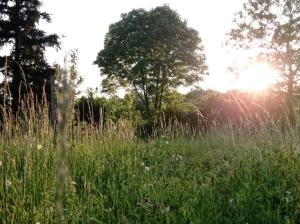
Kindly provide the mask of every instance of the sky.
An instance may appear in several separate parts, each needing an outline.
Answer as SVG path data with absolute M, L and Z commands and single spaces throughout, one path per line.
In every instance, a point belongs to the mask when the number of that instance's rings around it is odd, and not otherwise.
M 233 52 L 229 48 L 222 47 L 227 39 L 226 34 L 233 26 L 234 13 L 239 11 L 242 7 L 244 0 L 111 0 L 107 1 L 95 0 L 87 0 L 83 1 L 73 0 L 42 0 L 43 5 L 41 9 L 51 14 L 52 22 L 49 24 L 43 22 L 39 24 L 42 29 L 50 33 L 56 33 L 61 36 L 65 36 L 61 40 L 62 45 L 60 50 L 48 49 L 46 55 L 50 63 L 56 62 L 62 64 L 66 52 L 77 47 L 79 53 L 78 68 L 79 72 L 85 80 L 80 88 L 83 92 L 89 87 L 93 88 L 101 86 L 101 80 L 99 68 L 93 64 L 99 51 L 103 48 L 104 39 L 105 35 L 108 31 L 109 25 L 120 20 L 120 15 L 130 11 L 135 8 L 144 8 L 148 10 L 157 6 L 167 4 L 174 10 L 176 10 L 183 19 L 187 20 L 189 26 L 197 30 L 203 42 L 210 74 L 201 85 L 205 88 L 216 89 L 220 91 L 226 91 L 229 87 L 233 77 L 227 73 L 227 68 L 238 60 L 240 60 L 239 55 Z M 182 93 L 188 90 L 184 88 L 181 88 Z

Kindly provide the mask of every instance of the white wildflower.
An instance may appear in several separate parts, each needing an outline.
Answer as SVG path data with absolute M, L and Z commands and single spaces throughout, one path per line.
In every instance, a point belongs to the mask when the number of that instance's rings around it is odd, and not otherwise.
M 112 208 L 107 208 L 109 209 L 104 209 L 104 211 L 109 212 L 113 211 L 112 210 Z
M 142 161 L 140 165 L 144 167 L 145 165 L 144 161 L 143 163 Z
M 5 182 L 5 186 L 8 187 L 12 184 L 10 180 L 6 180 Z
M 71 181 L 72 186 L 73 185 L 76 185 L 76 182 L 75 181 Z
M 289 197 L 285 197 L 285 201 L 288 203 L 290 201 Z
M 2 161 L 0 159 L 0 168 L 2 165 Z
M 165 213 L 168 213 L 170 211 L 170 207 L 168 205 L 165 209 Z
M 233 199 L 232 197 L 230 200 L 229 198 L 229 203 L 232 204 L 234 200 Z
M 37 145 L 37 149 L 40 150 L 42 149 L 42 145 L 38 144 L 40 145 Z
M 183 159 L 184 158 L 180 155 L 172 155 L 172 159 L 175 161 L 179 161 Z
M 166 207 L 160 211 L 164 214 L 166 214 L 170 212 L 170 207 L 168 206 Z
M 150 169 L 149 167 L 145 167 L 145 170 L 146 172 L 151 170 Z
M 286 192 L 285 201 L 288 203 L 293 200 L 293 196 L 292 196 L 290 191 L 286 191 L 285 194 Z

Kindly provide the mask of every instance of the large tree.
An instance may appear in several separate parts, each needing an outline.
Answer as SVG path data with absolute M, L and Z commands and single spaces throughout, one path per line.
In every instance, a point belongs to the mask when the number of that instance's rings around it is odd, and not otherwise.
M 289 116 L 291 124 L 295 124 L 295 119 L 293 109 L 293 98 L 295 86 L 300 74 L 300 0 L 248 0 L 244 5 L 242 10 L 238 12 L 235 20 L 236 26 L 230 33 L 230 39 L 237 45 L 242 48 L 255 48 L 259 50 L 259 58 L 266 60 L 280 72 L 283 78 L 282 87 L 286 93 L 286 103 L 289 110 Z
M 44 90 L 49 97 L 50 93 L 50 77 L 54 74 L 55 70 L 48 64 L 45 58 L 45 47 L 59 47 L 58 36 L 55 34 L 47 34 L 38 28 L 38 24 L 42 20 L 49 22 L 51 21 L 49 13 L 40 12 L 41 0 L 0 0 L 0 49 L 6 45 L 12 45 L 12 50 L 10 54 L 7 58 L 9 63 L 5 67 L 5 57 L 0 58 L 1 67 L 0 67 L 2 74 L 7 73 L 10 78 L 10 89 L 13 101 L 12 106 L 14 111 L 19 110 L 20 105 L 28 93 L 31 92 L 31 96 L 40 101 L 43 97 Z
M 102 83 L 103 91 L 113 91 L 120 87 L 127 87 L 134 91 L 143 103 L 146 110 L 147 118 L 151 117 L 161 110 L 164 97 L 167 90 L 176 88 L 181 85 L 190 85 L 202 79 L 207 72 L 206 60 L 200 38 L 197 31 L 187 26 L 187 22 L 182 20 L 176 11 L 173 11 L 169 6 L 165 5 L 147 11 L 143 9 L 137 9 L 122 15 L 120 21 L 110 25 L 109 30 L 105 38 L 104 49 L 100 51 L 95 62 L 101 69 L 101 75 L 106 76 Z

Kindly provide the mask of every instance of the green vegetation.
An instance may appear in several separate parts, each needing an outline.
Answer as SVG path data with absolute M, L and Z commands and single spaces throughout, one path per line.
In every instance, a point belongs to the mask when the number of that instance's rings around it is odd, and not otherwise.
M 71 146 L 67 153 L 68 176 L 65 182 L 65 192 L 63 196 L 64 214 L 67 223 L 296 223 L 300 216 L 300 155 L 299 140 L 291 135 L 273 134 L 262 132 L 257 135 L 242 135 L 226 130 L 215 129 L 205 136 L 183 137 L 188 135 L 183 127 L 177 127 L 174 132 L 166 133 L 162 136 L 147 143 L 141 142 L 134 138 L 130 129 L 121 123 L 100 134 L 97 129 L 86 128 L 84 132 L 78 127 L 75 138 L 70 142 Z M 48 131 L 24 133 L 23 129 L 19 133 L 7 139 L 2 135 L 1 142 L 2 153 L 1 158 L 0 201 L 2 205 L 0 215 L 1 223 L 54 223 L 55 199 L 55 173 L 57 157 L 57 150 L 53 145 Z
M 103 92 L 114 93 L 120 87 L 126 88 L 134 93 L 144 105 L 145 111 L 143 118 L 149 122 L 153 122 L 156 117 L 162 110 L 162 105 L 168 91 L 174 90 L 181 85 L 191 85 L 203 79 L 203 76 L 208 74 L 204 49 L 201 38 L 196 30 L 187 26 L 187 22 L 183 21 L 176 11 L 172 10 L 169 6 L 165 5 L 164 6 L 155 8 L 149 11 L 143 9 L 133 10 L 130 12 L 122 15 L 122 19 L 118 22 L 110 25 L 109 31 L 106 35 L 104 43 L 104 49 L 99 52 L 95 62 L 101 70 L 101 75 L 106 77 L 102 82 Z
M 0 72 L 4 77 L 0 91 L 0 223 L 59 223 L 263 223 L 300 223 L 300 147 L 298 110 L 299 98 L 295 96 L 299 90 L 297 81 L 300 69 L 299 30 L 299 0 L 248 0 L 237 17 L 236 27 L 230 32 L 230 41 L 245 49 L 256 43 L 265 50 L 258 59 L 264 59 L 282 75 L 283 79 L 271 88 L 258 92 L 245 92 L 234 90 L 223 93 L 195 88 L 186 94 L 178 93 L 177 88 L 183 85 L 197 85 L 208 72 L 203 44 L 197 31 L 187 26 L 178 13 L 166 5 L 149 10 L 137 9 L 121 16 L 121 20 L 111 25 L 105 39 L 104 48 L 99 52 L 96 62 L 105 78 L 102 83 L 102 91 L 109 95 L 96 96 L 96 91 L 89 89 L 87 96 L 79 96 L 78 87 L 82 81 L 78 68 L 78 52 L 75 48 L 69 54 L 70 60 L 68 65 L 66 57 L 64 69 L 49 65 L 44 56 L 46 47 L 59 47 L 59 37 L 55 34 L 48 35 L 36 26 L 43 20 L 50 22 L 50 15 L 40 11 L 41 0 L 0 0 L 0 50 L 9 45 L 13 47 L 9 55 L 0 57 Z M 126 92 L 124 99 L 116 94 L 117 87 L 123 87 Z

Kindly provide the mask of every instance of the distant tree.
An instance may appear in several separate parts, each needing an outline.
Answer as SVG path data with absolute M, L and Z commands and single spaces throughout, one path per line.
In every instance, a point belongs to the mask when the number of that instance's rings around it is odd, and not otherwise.
M 122 15 L 122 19 L 110 26 L 105 38 L 104 49 L 100 51 L 95 62 L 101 69 L 101 75 L 106 76 L 102 83 L 103 87 L 103 91 L 110 92 L 116 91 L 117 87 L 125 87 L 135 92 L 135 93 L 143 104 L 148 118 L 153 118 L 156 114 L 162 110 L 163 102 L 166 92 L 171 89 L 174 89 L 180 85 L 190 85 L 202 79 L 204 75 L 208 74 L 207 69 L 203 46 L 197 31 L 187 26 L 187 23 L 181 19 L 177 12 L 176 13 L 166 5 L 147 11 L 143 9 L 138 9 Z
M 117 123 L 120 120 L 126 120 L 133 125 L 135 125 L 140 121 L 140 117 L 138 112 L 135 107 L 135 103 L 134 99 L 131 94 L 126 94 L 124 98 L 121 98 L 117 96 L 113 96 L 109 98 L 99 97 L 95 96 L 93 92 L 89 90 L 87 96 L 83 96 L 76 100 L 75 107 L 76 118 L 79 118 L 79 121 L 84 121 L 89 123 L 102 124 L 104 125 L 108 121 Z
M 54 34 L 47 34 L 38 28 L 38 24 L 42 20 L 49 22 L 51 21 L 49 13 L 40 12 L 41 0 L 0 0 L 0 50 L 3 46 L 10 45 L 14 46 L 8 58 L 8 74 L 11 78 L 10 85 L 10 89 L 12 97 L 13 110 L 18 111 L 21 102 L 29 91 L 30 88 L 36 100 L 41 101 L 44 96 L 44 90 L 48 98 L 50 95 L 51 90 L 50 85 L 50 77 L 55 73 L 55 69 L 48 64 L 44 56 L 46 47 L 59 47 L 58 35 Z M 4 73 L 4 67 L 5 57 L 0 57 L 0 72 Z
M 221 123 L 222 117 L 222 93 L 212 90 L 204 90 L 199 88 L 194 90 L 193 90 L 185 95 L 185 102 L 188 103 L 191 109 L 190 110 L 189 118 L 191 121 L 191 126 L 196 125 L 200 128 L 202 132 L 206 132 L 207 130 L 214 122 Z
M 236 26 L 230 33 L 230 40 L 237 46 L 245 49 L 254 48 L 260 49 L 260 53 L 259 58 L 269 61 L 271 65 L 275 66 L 282 75 L 284 81 L 283 83 L 283 87 L 286 91 L 286 101 L 289 111 L 289 117 L 291 124 L 295 124 L 295 118 L 293 110 L 293 100 L 294 86 L 300 75 L 300 0 L 249 0 L 243 5 L 243 10 L 238 13 L 235 20 Z

